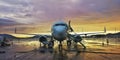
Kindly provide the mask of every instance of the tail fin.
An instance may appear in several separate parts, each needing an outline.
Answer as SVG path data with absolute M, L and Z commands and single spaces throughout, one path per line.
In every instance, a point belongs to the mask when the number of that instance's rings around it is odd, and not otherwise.
M 73 32 L 74 32 L 73 28 L 71 26 L 71 22 L 70 19 L 68 23 L 70 31 Z

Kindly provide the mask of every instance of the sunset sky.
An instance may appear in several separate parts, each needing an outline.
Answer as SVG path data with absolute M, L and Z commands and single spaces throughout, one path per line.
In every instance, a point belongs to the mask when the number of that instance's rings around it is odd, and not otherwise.
M 17 32 L 30 33 L 37 33 L 46 32 L 50 32 L 51 29 L 50 28 L 53 23 L 57 21 L 62 20 L 66 22 L 69 20 L 73 21 L 70 23 L 76 32 L 81 32 L 83 28 L 84 31 L 99 31 L 103 30 L 104 26 L 106 26 L 108 31 L 114 31 L 115 29 L 120 31 L 120 0 L 0 0 L 0 33 L 14 33 L 14 28 L 17 27 Z

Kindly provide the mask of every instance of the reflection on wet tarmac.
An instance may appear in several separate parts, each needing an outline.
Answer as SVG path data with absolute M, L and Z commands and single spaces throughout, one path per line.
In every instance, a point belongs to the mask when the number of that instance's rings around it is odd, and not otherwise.
M 120 52 L 119 54 L 120 49 L 120 45 L 115 45 L 113 44 L 102 46 L 100 42 L 91 40 L 90 40 L 86 42 L 86 46 L 87 48 L 85 51 L 83 48 L 80 44 L 73 44 L 70 46 L 65 45 L 65 42 L 62 46 L 62 49 L 60 49 L 59 50 L 58 45 L 56 42 L 55 45 L 53 48 L 49 48 L 48 46 L 41 45 L 41 47 L 38 41 L 24 41 L 14 42 L 14 44 L 12 46 L 3 48 L 0 48 L 0 51 L 5 51 L 5 53 L 0 53 L 0 60 L 90 60 L 88 59 L 93 60 L 98 60 L 96 59 L 103 60 L 108 59 L 112 60 L 116 60 L 114 59 L 119 60 L 120 58 Z
M 64 49 L 63 45 L 62 48 L 63 49 L 55 48 L 56 49 L 52 48 L 47 48 L 47 46 L 41 46 L 40 48 L 39 46 L 39 51 L 38 49 L 39 53 L 44 53 L 42 54 L 49 53 L 53 54 L 53 60 L 71 60 L 68 58 L 75 59 L 76 60 L 76 59 L 81 53 L 82 50 L 83 53 L 84 49 L 81 49 L 81 52 L 77 47 L 78 46 L 74 46 L 74 48 L 72 48 L 68 46 L 68 49 Z M 73 58 L 70 57 L 70 55 L 69 57 L 70 53 L 74 53 L 76 54 L 72 55 Z M 82 56 L 82 58 L 83 58 L 83 57 Z

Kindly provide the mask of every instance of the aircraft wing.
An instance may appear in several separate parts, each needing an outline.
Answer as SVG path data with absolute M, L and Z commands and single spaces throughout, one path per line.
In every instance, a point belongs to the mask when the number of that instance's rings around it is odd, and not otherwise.
M 49 33 L 40 33 L 36 34 L 32 33 L 16 33 L 14 34 L 26 35 L 38 36 L 40 37 L 43 36 L 47 37 L 51 37 L 51 34 Z
M 51 33 L 21 33 L 17 32 L 17 28 L 15 28 L 14 33 L 17 34 L 29 35 L 42 36 L 51 36 Z
M 71 35 L 94 35 L 99 34 L 103 34 L 105 32 L 85 32 L 83 33 L 71 33 Z
M 70 32 L 72 32 L 69 34 L 74 35 L 85 35 L 85 36 L 89 35 L 93 35 L 106 33 L 106 27 L 103 28 L 105 29 L 101 32 L 84 32 L 76 33 L 71 26 L 71 21 L 69 20 L 68 24 Z
M 91 35 L 102 34 L 106 33 L 106 27 L 104 27 L 104 31 L 98 32 L 81 32 L 75 33 L 77 32 L 72 32 L 71 35 L 85 35 L 83 36 Z
M 46 39 L 49 38 L 51 38 L 51 33 L 21 33 L 17 32 L 17 29 L 15 27 L 15 34 L 19 34 L 26 35 L 30 35 L 34 36 L 39 37 L 39 41 L 44 44 L 48 44 L 50 42 Z

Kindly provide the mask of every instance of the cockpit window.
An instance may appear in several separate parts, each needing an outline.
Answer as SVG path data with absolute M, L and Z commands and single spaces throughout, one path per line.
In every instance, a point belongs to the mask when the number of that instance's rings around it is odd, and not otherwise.
M 66 24 L 55 24 L 55 26 L 66 26 Z

